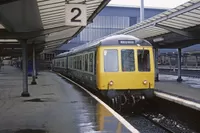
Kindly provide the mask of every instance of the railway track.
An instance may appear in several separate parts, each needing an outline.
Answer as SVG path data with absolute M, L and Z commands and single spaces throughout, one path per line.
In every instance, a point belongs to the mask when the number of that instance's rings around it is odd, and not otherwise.
M 153 123 L 155 125 L 169 133 L 177 133 L 175 132 L 171 129 L 156 121 L 150 118 L 149 118 L 147 114 L 141 114 L 141 116 Z

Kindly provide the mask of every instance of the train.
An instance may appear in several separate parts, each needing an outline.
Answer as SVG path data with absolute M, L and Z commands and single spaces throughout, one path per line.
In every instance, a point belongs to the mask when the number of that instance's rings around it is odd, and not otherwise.
M 56 72 L 60 73 L 66 76 L 76 82 L 80 83 L 86 88 L 94 90 L 99 93 L 103 96 L 107 98 L 110 103 L 114 106 L 119 104 L 123 106 L 124 105 L 133 105 L 140 101 L 154 97 L 154 93 L 155 83 L 154 79 L 155 74 L 153 50 L 151 43 L 146 40 L 135 37 L 131 35 L 122 35 L 114 35 L 103 38 L 80 46 L 72 49 L 70 51 L 57 55 L 52 61 L 52 70 Z

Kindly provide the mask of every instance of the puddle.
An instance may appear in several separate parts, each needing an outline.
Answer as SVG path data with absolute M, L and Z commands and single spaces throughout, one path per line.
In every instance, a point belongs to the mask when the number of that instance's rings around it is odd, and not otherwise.
M 54 95 L 54 93 L 45 93 L 42 95 Z
M 23 130 L 19 130 L 13 133 L 49 133 L 47 131 L 39 129 L 21 129 Z
M 52 98 L 36 98 L 32 99 L 24 100 L 24 102 L 56 102 L 56 100 Z
M 39 98 L 33 98 L 35 99 L 24 100 L 24 102 L 43 102 L 45 101 Z
M 40 85 L 43 86 L 51 86 L 53 84 L 42 84 L 44 85 Z

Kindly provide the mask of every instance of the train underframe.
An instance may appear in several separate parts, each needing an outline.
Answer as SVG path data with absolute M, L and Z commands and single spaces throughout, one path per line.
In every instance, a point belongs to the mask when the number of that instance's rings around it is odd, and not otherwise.
M 105 96 L 108 100 L 110 105 L 114 108 L 120 110 L 123 108 L 130 107 L 128 108 L 141 104 L 145 101 L 151 99 L 155 96 L 154 93 L 154 89 L 129 89 L 121 90 L 117 90 L 111 89 L 113 90 L 101 91 L 100 91 L 104 97 Z
M 86 84 L 79 82 L 80 80 L 70 76 L 65 72 L 62 71 L 62 70 L 56 69 L 58 70 L 53 70 L 60 73 L 75 81 L 76 82 L 89 89 L 92 91 L 99 93 L 103 96 L 104 99 L 102 99 L 110 105 L 110 106 L 119 111 L 120 111 L 124 108 L 136 107 L 145 101 L 154 97 L 154 89 L 128 89 L 118 90 L 114 89 L 104 90 L 103 91 L 96 88 L 97 89 L 92 88 Z

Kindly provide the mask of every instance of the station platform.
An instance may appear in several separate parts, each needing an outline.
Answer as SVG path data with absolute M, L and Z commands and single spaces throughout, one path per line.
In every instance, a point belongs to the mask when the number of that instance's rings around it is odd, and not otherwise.
M 0 72 L 0 133 L 64 133 L 78 133 L 93 132 L 91 133 L 100 132 L 121 132 L 126 133 L 130 132 L 108 109 L 92 97 L 87 93 L 78 87 L 54 73 L 48 72 L 40 72 L 37 81 L 37 85 L 29 85 L 29 90 L 31 97 L 20 97 L 22 90 L 22 73 L 19 69 L 9 66 L 4 66 Z M 29 84 L 31 83 L 31 77 L 29 77 Z
M 183 81 L 184 82 L 180 83 L 176 81 L 177 77 L 178 76 L 160 74 L 159 77 L 159 82 L 156 82 L 156 91 L 155 93 L 158 97 L 178 103 L 189 107 L 200 111 L 200 79 L 196 78 L 186 77 L 182 76 Z
M 181 74 L 182 76 L 193 77 L 200 78 L 200 67 L 184 67 L 182 66 L 181 70 Z M 159 67 L 159 72 L 160 74 L 171 75 L 178 75 L 178 68 L 175 68 L 173 65 L 170 69 L 170 66 L 159 66 L 158 69 Z
M 186 67 L 187 66 L 181 66 L 181 69 L 184 70 L 200 70 L 200 66 L 197 67 L 193 66 L 194 67 L 190 66 Z M 169 67 L 171 66 L 159 65 L 158 68 L 161 69 L 172 69 L 170 70 L 176 69 L 177 71 L 178 68 L 174 66 Z

